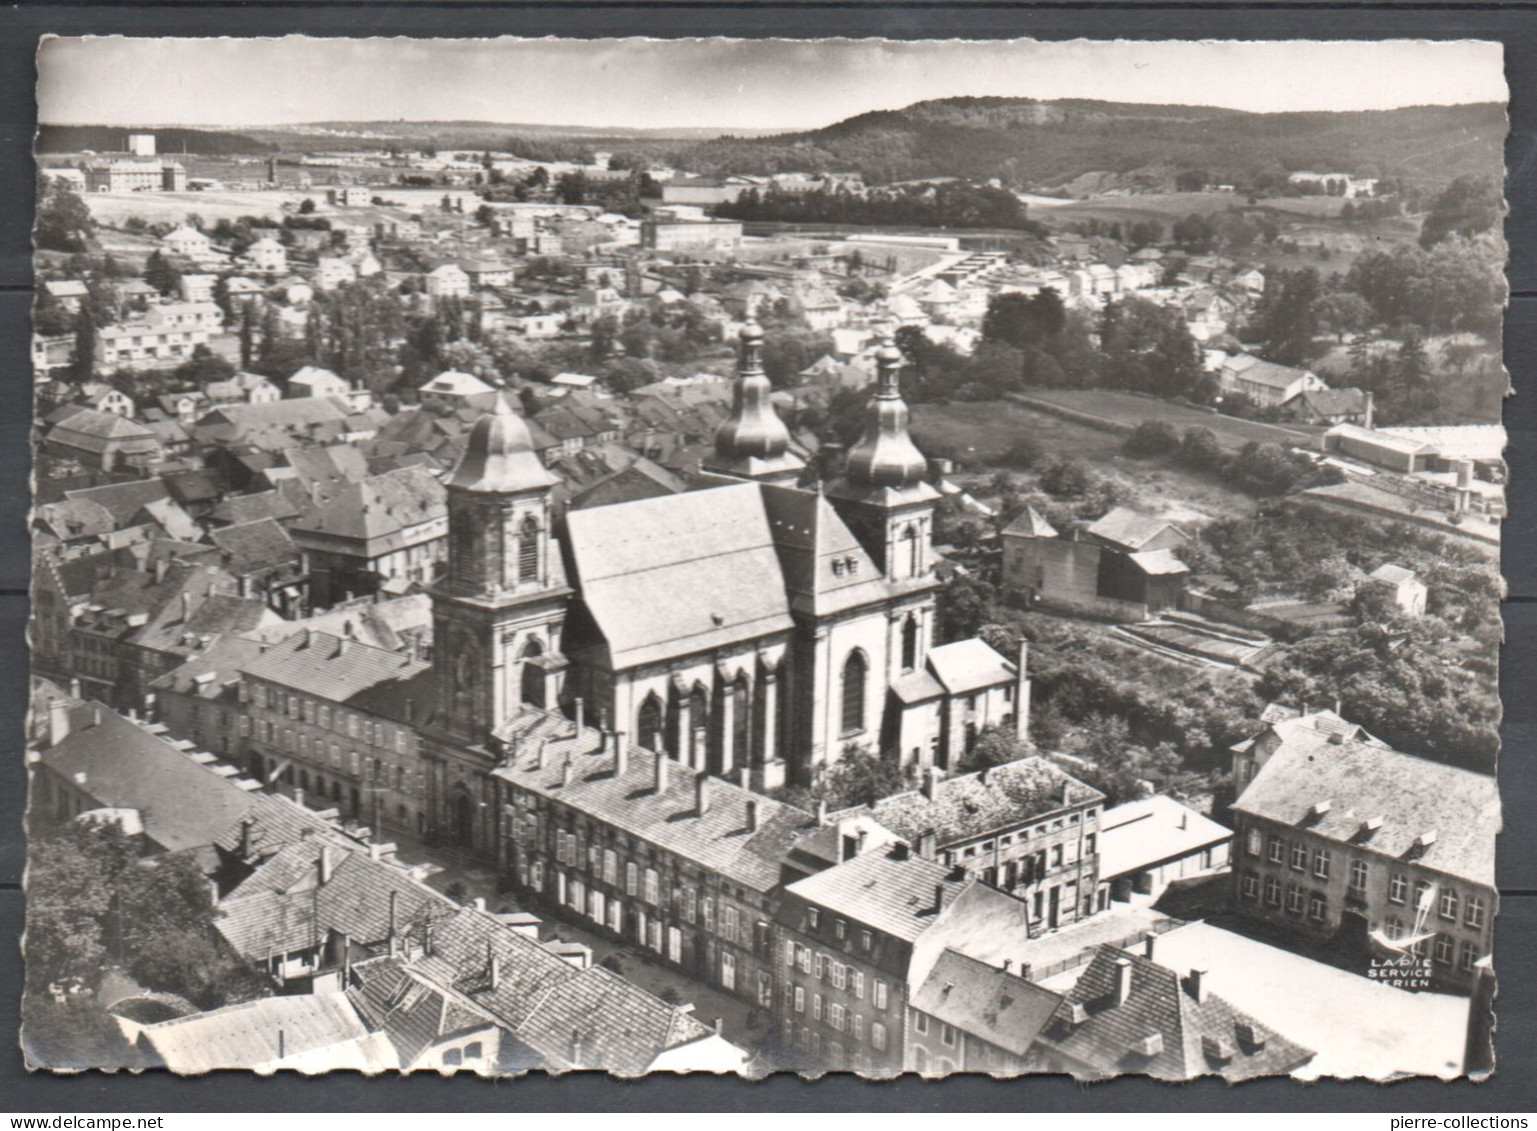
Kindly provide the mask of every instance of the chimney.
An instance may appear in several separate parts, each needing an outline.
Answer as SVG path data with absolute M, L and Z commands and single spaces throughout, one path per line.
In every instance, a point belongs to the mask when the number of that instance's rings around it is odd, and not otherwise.
M 315 634 L 313 628 L 305 628 L 303 636 L 303 641 L 302 646 L 307 649 L 313 646 Z
M 1012 972 L 1013 960 L 1005 957 L 1002 961 L 1001 968 L 1003 973 L 1008 974 Z
M 1187 982 L 1188 991 L 1195 1002 L 1203 1002 L 1207 1001 L 1208 990 L 1204 980 L 1205 971 L 1192 969 L 1189 974 Z
M 280 1027 L 277 1032 L 277 1059 L 280 1061 L 286 1058 L 286 1037 L 284 1029 Z
M 751 776 L 750 767 L 745 763 L 738 767 L 738 785 L 745 790 L 751 788 Z
M 723 1031 L 723 1019 L 720 1017 L 714 1017 L 712 1023 L 713 1032 L 717 1035 L 721 1035 Z
M 921 776 L 921 791 L 924 797 L 930 800 L 934 800 L 936 788 L 936 774 L 932 767 L 924 767 Z
M 184 591 L 180 594 L 181 612 L 181 621 L 184 623 L 190 620 L 192 611 L 191 604 L 191 594 Z
M 569 752 L 566 758 L 562 764 L 561 779 L 562 788 L 571 786 L 573 768 Z
M 346 635 L 338 636 L 335 657 L 342 657 L 347 651 L 349 639 Z
M 324 845 L 321 849 L 318 862 L 319 876 L 319 881 L 322 886 L 331 881 L 333 870 L 333 863 L 331 855 L 331 849 L 329 845 Z
M 304 790 L 299 787 L 295 787 L 293 793 L 293 798 L 296 805 L 303 806 L 304 804 Z
M 545 768 L 545 757 L 547 740 L 541 739 L 536 749 L 535 762 L 535 769 L 542 770 Z
M 155 562 L 154 575 L 156 583 L 160 583 L 164 581 L 168 571 L 169 559 L 162 558 Z
M 667 792 L 668 782 L 668 770 L 669 760 L 665 753 L 659 750 L 656 755 L 654 779 L 654 792 L 659 796 Z
M 1363 423 L 1363 427 L 1369 430 L 1374 427 L 1374 394 L 1370 391 L 1365 392 L 1365 410 Z
M 1180 823 L 1179 827 L 1181 831 L 1188 831 L 1188 812 L 1182 811 L 1180 817 Z
M 572 1065 L 577 1068 L 581 1068 L 582 1046 L 582 1038 L 580 1032 L 573 1029 L 571 1033 L 570 1046 L 570 1054 L 569 1058 Z
M 748 832 L 756 832 L 759 826 L 759 801 L 755 798 L 749 798 L 746 802 L 746 827 Z
M 486 903 L 484 897 L 475 897 L 473 903 L 474 909 L 483 913 L 486 909 Z M 490 944 L 488 940 L 488 951 Z
M 70 680 L 69 689 L 70 697 L 79 700 L 82 696 L 82 685 L 79 677 L 75 677 Z
M 1144 957 L 1149 960 L 1155 959 L 1156 935 L 1151 931 L 1146 934 L 1144 941 Z
M 710 803 L 710 780 L 707 772 L 700 772 L 695 779 L 695 816 L 702 817 L 708 812 Z
M 252 832 L 255 822 L 253 818 L 247 816 L 241 820 L 239 849 L 242 859 L 249 860 L 252 854 L 253 846 Z
M 398 893 L 395 889 L 389 892 L 388 911 L 388 948 L 390 956 L 394 956 L 397 946 L 398 920 Z
M 499 988 L 500 980 L 500 965 L 499 958 L 495 952 L 492 941 L 488 938 L 487 943 L 487 954 L 489 973 L 489 988 L 494 991 Z
M 945 884 L 937 881 L 934 887 L 935 896 L 934 907 L 935 915 L 942 911 L 945 905 Z
M 614 737 L 614 774 L 616 778 L 624 776 L 628 770 L 629 753 L 626 733 L 622 731 L 616 731 Z
M 923 859 L 932 861 L 936 859 L 937 853 L 937 832 L 933 829 L 928 829 L 921 833 L 918 839 L 918 855 Z
M 1072 785 L 1071 781 L 1064 781 L 1062 786 L 1061 795 L 1061 805 L 1066 806 L 1072 804 Z
M 584 725 L 584 701 L 582 697 L 577 697 L 574 701 L 574 713 L 575 733 L 578 738 L 581 736 Z
M 414 722 L 414 699 L 409 697 L 404 700 L 404 708 L 405 718 L 408 723 Z
M 1116 966 L 1116 982 L 1113 1005 L 1118 1007 L 1124 1005 L 1129 998 L 1131 992 L 1133 967 L 1131 960 L 1126 957 L 1119 957 L 1115 960 Z
M 827 804 L 825 799 L 821 799 L 817 802 L 816 813 L 816 822 L 818 826 L 825 826 L 827 822 Z
M 48 743 L 50 747 L 58 745 L 70 734 L 69 703 L 62 699 L 56 699 L 49 704 L 48 723 Z
M 91 724 L 92 728 L 99 728 L 102 724 L 102 710 L 100 706 L 94 706 L 92 713 L 92 720 Z

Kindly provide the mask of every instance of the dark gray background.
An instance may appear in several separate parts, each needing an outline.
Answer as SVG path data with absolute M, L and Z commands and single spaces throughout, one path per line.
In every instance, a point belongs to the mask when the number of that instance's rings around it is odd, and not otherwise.
M 193 0 L 172 5 L 25 4 L 0 10 L 0 732 L 7 736 L 0 762 L 0 1046 L 0 1109 L 14 1112 L 427 1111 L 749 1110 L 808 1111 L 1345 1111 L 1437 1114 L 1537 1110 L 1537 829 L 1537 480 L 1537 199 L 1537 9 L 1509 5 L 1409 3 L 1349 7 L 1325 3 L 1164 5 L 1148 3 L 1072 5 L 785 3 L 778 4 L 416 3 L 273 2 L 265 5 Z M 31 287 L 29 234 L 33 205 L 34 51 L 41 35 L 185 36 L 314 34 L 323 36 L 648 35 L 825 36 L 1111 38 L 1479 38 L 1504 42 L 1512 124 L 1507 149 L 1511 301 L 1506 327 L 1506 359 L 1519 395 L 1506 404 L 1512 475 L 1503 565 L 1509 585 L 1502 687 L 1506 714 L 1500 780 L 1507 815 L 1497 870 L 1502 897 L 1495 944 L 1500 985 L 1497 1073 L 1484 1085 L 1417 1080 L 1388 1084 L 1263 1080 L 1232 1087 L 1214 1079 L 1169 1086 L 1134 1077 L 1088 1087 L 1058 1076 L 1002 1082 L 977 1077 L 869 1083 L 841 1074 L 810 1082 L 782 1075 L 754 1084 L 733 1079 L 653 1077 L 631 1083 L 589 1073 L 498 1082 L 432 1076 L 261 1078 L 235 1072 L 184 1080 L 159 1072 L 140 1075 L 28 1076 L 10 1035 L 18 1031 L 25 777 L 21 748 L 28 662 L 25 640 L 31 384 L 27 340 Z

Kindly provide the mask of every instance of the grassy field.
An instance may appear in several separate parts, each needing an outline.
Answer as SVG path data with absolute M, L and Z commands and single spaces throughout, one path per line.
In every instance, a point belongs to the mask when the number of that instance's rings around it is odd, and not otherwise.
M 1314 446 L 1323 429 L 1294 425 L 1273 425 L 1233 418 L 1187 406 L 1110 390 L 1035 389 L 1021 397 L 1089 415 L 1113 425 L 1135 426 L 1145 420 L 1163 420 L 1182 430 L 1191 427 L 1204 427 L 1213 431 L 1224 446 L 1236 450 L 1251 441 L 1279 443 L 1290 446 Z M 1121 437 L 1106 433 L 1118 444 Z
M 1323 197 L 1284 197 L 1260 200 L 1256 205 L 1248 205 L 1246 197 L 1232 193 L 1154 193 L 1131 195 L 1107 195 L 1080 200 L 1047 203 L 1043 198 L 1031 198 L 1030 209 L 1033 218 L 1045 221 L 1079 221 L 1091 219 L 1124 223 L 1151 220 L 1166 222 L 1193 214 L 1210 215 L 1238 208 L 1248 211 L 1269 210 L 1310 218 L 1332 218 L 1338 216 L 1344 202 L 1343 198 Z
M 1046 454 L 1078 458 L 1133 488 L 1140 508 L 1173 520 L 1198 524 L 1216 518 L 1253 514 L 1254 500 L 1213 478 L 1156 463 L 1129 458 L 1121 453 L 1123 438 L 1114 433 L 1064 419 L 1011 401 L 913 405 L 913 431 L 927 450 L 952 452 L 959 462 L 962 480 L 972 483 L 985 495 L 984 484 L 1002 465 L 999 457 L 1024 435 L 1033 439 Z M 1020 474 L 1022 483 L 1033 479 L 1029 473 Z
M 223 217 L 233 221 L 243 215 L 264 216 L 280 221 L 284 202 L 297 202 L 316 193 L 284 190 L 262 191 L 213 190 L 209 191 L 174 193 L 161 192 L 91 193 L 83 196 L 97 224 L 119 228 L 128 218 L 136 216 L 148 223 L 182 224 L 189 214 L 196 213 L 211 225 Z M 319 199 L 324 200 L 324 189 L 319 189 Z

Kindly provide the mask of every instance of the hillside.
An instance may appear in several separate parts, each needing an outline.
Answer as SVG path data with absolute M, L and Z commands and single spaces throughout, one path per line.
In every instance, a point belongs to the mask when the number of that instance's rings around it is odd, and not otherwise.
M 158 153 L 172 156 L 185 152 L 210 156 L 263 154 L 275 151 L 276 147 L 246 133 L 178 127 L 155 127 L 133 128 L 83 125 L 75 126 L 43 124 L 38 127 L 34 151 L 39 154 L 77 153 L 87 150 L 105 154 L 124 152 L 128 134 L 144 132 L 156 134 Z
M 819 169 L 858 171 L 876 182 L 943 176 L 996 177 L 1015 187 L 1055 187 L 1089 173 L 1108 174 L 1112 186 L 1162 188 L 1177 170 L 1204 170 L 1213 180 L 1243 184 L 1301 169 L 1321 169 L 1431 183 L 1466 173 L 1499 174 L 1506 126 L 1504 108 L 1496 104 L 1407 108 L 1389 111 L 1258 114 L 1218 108 L 999 98 L 960 98 L 917 103 L 903 110 L 866 113 L 817 130 L 755 138 L 729 137 L 705 142 L 677 154 L 679 165 L 711 175 Z

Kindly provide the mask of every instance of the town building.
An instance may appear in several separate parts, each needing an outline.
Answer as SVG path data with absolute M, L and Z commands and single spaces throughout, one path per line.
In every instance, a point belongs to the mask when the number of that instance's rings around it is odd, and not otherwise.
M 1428 596 L 1428 587 L 1413 570 L 1391 563 L 1384 563 L 1368 575 L 1366 585 L 1384 588 L 1392 605 L 1404 615 L 1414 617 L 1425 615 Z
M 177 162 L 120 158 L 104 158 L 83 163 L 80 168 L 84 178 L 84 189 L 89 192 L 132 192 L 151 191 L 184 192 L 187 187 L 187 176 L 185 168 Z
M 270 276 L 283 275 L 288 271 L 287 252 L 283 244 L 272 237 L 264 237 L 257 240 L 247 248 L 246 255 L 252 270 L 260 274 Z
M 1118 506 L 1075 536 L 1064 538 L 1033 508 L 1028 508 L 1002 533 L 1004 581 L 1029 604 L 1114 620 L 1141 620 L 1158 610 L 1179 605 L 1190 570 L 1177 554 L 1190 538 L 1173 523 Z
M 1490 953 L 1495 909 L 1494 850 L 1500 823 L 1500 803 L 1495 778 L 1396 751 L 1376 741 L 1361 741 L 1342 728 L 1296 728 L 1268 753 L 1233 805 L 1235 902 L 1239 912 L 1302 940 L 1325 940 L 1361 961 L 1362 974 L 1371 958 L 1418 959 L 1433 987 L 1467 992 Z
M 425 280 L 425 290 L 429 297 L 436 299 L 468 297 L 471 291 L 471 279 L 456 263 L 446 263 L 427 273 Z
M 720 220 L 698 221 L 675 221 L 645 220 L 641 228 L 641 246 L 645 249 L 662 252 L 682 252 L 686 253 L 717 252 L 733 253 L 741 247 L 743 230 L 741 222 Z
M 1104 811 L 1100 821 L 1098 910 L 1107 910 L 1112 902 L 1155 902 L 1172 882 L 1214 874 L 1228 867 L 1231 830 L 1170 797 L 1156 794 L 1123 803 Z
M 146 474 L 162 459 L 161 443 L 152 430 L 118 413 L 82 408 L 54 424 L 44 436 L 44 450 L 53 457 L 75 461 L 87 468 L 105 472 L 124 471 Z
M 211 239 L 201 231 L 183 224 L 162 237 L 160 242 L 162 249 L 168 253 L 197 261 L 209 258 L 213 253 L 213 245 Z
M 1224 360 L 1218 374 L 1220 390 L 1225 395 L 1242 395 L 1260 407 L 1280 407 L 1304 392 L 1323 392 L 1328 386 L 1315 374 L 1306 370 L 1270 362 L 1248 354 L 1238 354 Z

